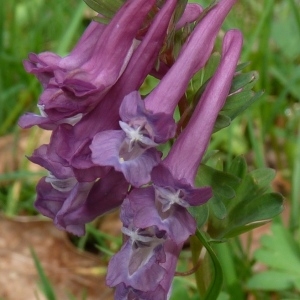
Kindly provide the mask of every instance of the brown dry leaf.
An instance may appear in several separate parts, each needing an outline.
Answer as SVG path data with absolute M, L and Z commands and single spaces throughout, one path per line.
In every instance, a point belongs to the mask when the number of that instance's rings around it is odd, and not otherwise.
M 38 287 L 39 278 L 30 252 L 30 246 L 34 249 L 39 260 L 55 291 L 56 299 L 62 300 L 69 299 L 70 292 L 77 299 L 82 299 L 83 292 L 86 291 L 86 299 L 91 300 L 108 300 L 113 299 L 113 291 L 105 285 L 105 275 L 99 275 L 99 270 L 105 270 L 106 267 L 99 257 L 85 252 L 81 252 L 72 245 L 64 232 L 58 230 L 53 226 L 52 222 L 45 221 L 35 217 L 19 217 L 11 219 L 0 215 L 0 300 L 17 300 L 24 299 L 28 300 L 45 299 Z

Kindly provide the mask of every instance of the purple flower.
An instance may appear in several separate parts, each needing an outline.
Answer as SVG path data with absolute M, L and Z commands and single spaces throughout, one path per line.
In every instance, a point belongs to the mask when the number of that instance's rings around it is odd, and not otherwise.
M 127 299 L 124 297 L 140 297 L 140 299 L 151 299 L 154 291 L 158 291 L 160 299 L 167 299 L 180 250 L 188 236 L 194 233 L 196 226 L 195 222 L 186 208 L 191 205 L 200 205 L 206 202 L 212 195 L 210 188 L 194 188 L 193 186 L 196 172 L 212 132 L 218 113 L 222 107 L 230 90 L 231 83 L 239 57 L 242 44 L 242 34 L 236 30 L 227 32 L 224 38 L 221 62 L 215 74 L 208 84 L 200 100 L 188 125 L 175 142 L 163 163 L 153 169 L 151 176 L 153 185 L 145 188 L 133 189 L 122 205 L 121 217 L 124 225 L 122 232 L 128 237 L 121 251 L 113 258 L 108 271 L 108 285 L 117 286 L 116 295 L 121 299 Z M 157 270 L 158 276 L 153 278 L 152 270 Z M 119 273 L 115 273 L 114 269 L 117 265 L 123 267 L 118 269 Z M 137 257 L 137 261 L 131 265 L 133 258 Z
M 118 124 L 120 103 L 126 94 L 133 90 L 138 89 L 153 66 L 165 36 L 168 25 L 176 4 L 176 0 L 169 0 L 158 13 L 145 36 L 133 54 L 125 70 L 115 86 L 92 112 L 84 116 L 74 124 L 60 124 L 61 120 L 56 123 L 57 128 L 53 131 L 49 145 L 44 145 L 35 151 L 29 160 L 46 168 L 49 172 L 49 176 L 40 180 L 37 190 L 36 208 L 43 214 L 53 219 L 56 226 L 78 235 L 84 234 L 84 225 L 100 215 L 120 205 L 128 189 L 128 184 L 121 173 L 116 172 L 108 167 L 98 167 L 91 162 L 89 145 L 95 133 L 102 129 L 115 128 Z M 93 38 L 93 33 L 90 26 L 82 39 L 87 43 L 88 38 Z M 51 126 L 51 122 L 46 126 L 50 118 L 39 116 L 37 118 L 43 123 L 43 127 Z M 80 55 L 80 51 L 74 50 L 69 57 L 69 66 L 72 61 L 72 55 Z M 93 23 L 95 28 L 98 23 Z
M 83 173 L 94 173 L 96 177 L 100 175 L 103 176 L 103 167 L 94 164 L 91 159 L 91 151 L 89 147 L 93 138 L 98 132 L 102 132 L 106 130 L 119 129 L 119 109 L 122 101 L 125 96 L 133 91 L 138 89 L 152 68 L 164 40 L 170 19 L 174 10 L 177 0 L 168 0 L 157 14 L 143 39 L 133 54 L 125 70 L 117 82 L 108 92 L 99 104 L 91 112 L 87 114 L 74 126 L 66 124 L 61 124 L 53 132 L 49 147 L 51 152 L 55 152 L 72 166 L 77 178 Z
M 146 184 L 150 179 L 150 173 L 153 167 L 159 163 L 159 156 L 157 152 L 154 148 L 158 143 L 162 143 L 173 137 L 175 132 L 175 128 L 171 121 L 175 108 L 185 91 L 192 76 L 205 64 L 209 57 L 213 47 L 214 41 L 224 19 L 235 2 L 234 0 L 226 0 L 221 2 L 205 16 L 192 34 L 184 47 L 178 59 L 156 88 L 147 96 L 143 103 L 137 94 L 131 94 L 125 97 L 120 109 L 120 116 L 123 122 L 119 124 L 124 131 L 118 131 L 100 132 L 94 138 L 91 146 L 93 162 L 101 166 L 113 166 L 117 171 L 121 171 L 129 182 L 136 187 Z M 163 128 L 167 128 L 162 137 L 158 139 L 154 134 Z M 150 125 L 153 118 L 161 119 L 157 128 Z M 127 113 L 133 110 L 133 113 Z M 147 120 L 144 118 L 147 114 Z M 181 76 L 177 77 L 180 72 Z
M 123 234 L 126 236 L 126 241 L 122 248 L 110 261 L 108 268 L 108 273 L 106 281 L 109 286 L 116 286 L 121 283 L 138 290 L 147 291 L 156 289 L 166 272 L 167 271 L 158 264 L 165 261 L 165 254 L 162 246 L 165 241 L 164 232 L 158 230 L 154 227 L 151 227 L 143 229 L 135 228 L 132 222 L 132 213 L 129 200 L 125 199 L 122 205 L 121 219 L 124 225 L 122 229 Z M 115 272 L 118 268 L 119 272 Z
M 236 1 L 237 0 L 222 0 L 211 10 L 207 14 L 195 28 L 184 45 L 176 61 L 154 90 L 145 98 L 145 108 L 155 113 L 163 112 L 172 115 L 179 101 L 184 94 L 193 75 L 202 68 L 210 57 L 214 44 L 217 35 L 225 18 Z
M 162 165 L 154 168 L 151 175 L 153 186 L 132 190 L 128 197 L 131 203 L 132 208 L 135 213 L 133 219 L 134 225 L 139 228 L 146 228 L 151 226 L 155 226 L 160 230 L 165 231 L 170 239 L 174 241 L 178 245 L 184 242 L 190 235 L 194 234 L 196 227 L 195 221 L 186 208 L 190 206 L 195 206 L 203 204 L 211 198 L 212 194 L 211 189 L 208 187 L 195 189 L 183 180 L 175 180 L 169 170 Z
M 211 136 L 215 122 L 219 112 L 223 106 L 229 93 L 232 80 L 240 54 L 243 40 L 242 35 L 238 30 L 229 30 L 224 37 L 221 60 L 219 67 L 209 82 L 187 126 L 175 142 L 168 155 L 164 161 L 164 165 L 168 167 L 175 178 L 184 178 L 189 184 L 193 185 L 198 167 L 205 152 Z
M 45 89 L 41 96 L 38 104 L 43 118 L 30 114 L 22 117 L 19 122 L 20 126 L 26 128 L 36 124 L 47 129 L 53 129 L 55 124 L 66 123 L 70 123 L 69 118 L 75 117 L 80 118 L 84 114 L 92 110 L 102 99 L 109 89 L 118 79 L 125 69 L 137 44 L 135 38 L 137 32 L 140 28 L 146 16 L 154 4 L 155 0 L 128 0 L 117 13 L 109 24 L 103 30 L 103 25 L 95 24 L 92 23 L 72 53 L 65 58 L 60 59 L 54 54 L 46 53 L 39 56 L 33 55 L 29 56 L 33 61 L 25 62 L 25 66 L 28 71 L 35 73 L 42 82 Z M 75 122 L 72 119 L 71 124 Z
M 85 224 L 92 221 L 97 217 L 115 208 L 120 206 L 128 190 L 128 184 L 121 173 L 118 173 L 113 170 L 103 178 L 95 182 L 79 182 L 73 177 L 62 178 L 60 179 L 50 174 L 49 176 L 41 179 L 37 186 L 37 199 L 34 205 L 40 213 L 54 220 L 54 224 L 59 228 L 80 236 L 85 234 Z
M 183 14 L 179 20 L 176 25 L 176 29 L 179 29 L 183 27 L 187 24 L 194 22 L 200 15 L 203 10 L 203 9 L 199 4 L 193 3 L 188 3 L 186 6 L 184 11 Z
M 92 155 L 93 162 L 101 166 L 113 166 L 117 171 L 121 171 L 129 182 L 134 186 L 138 187 L 149 182 L 151 169 L 160 162 L 160 154 L 155 148 L 158 144 L 166 141 L 175 134 L 175 124 L 172 117 L 162 113 L 153 115 L 144 108 L 144 103 L 140 97 L 138 92 L 133 92 L 125 97 L 120 108 L 120 116 L 122 120 L 119 123 L 122 130 L 118 130 L 104 131 L 99 133 L 95 136 L 91 145 Z
M 188 125 L 173 145 L 169 153 L 160 166 L 153 169 L 151 179 L 152 177 L 153 187 L 133 190 L 128 197 L 132 203 L 133 210 L 137 213 L 133 216 L 135 227 L 144 228 L 151 226 L 156 226 L 161 230 L 166 231 L 169 237 L 177 243 L 181 243 L 194 233 L 196 226 L 195 222 L 186 209 L 189 205 L 200 205 L 206 202 L 212 195 L 211 188 L 203 188 L 197 189 L 193 188 L 196 173 L 211 136 L 214 124 L 219 112 L 224 104 L 230 90 L 232 80 L 239 57 L 242 45 L 242 36 L 240 32 L 235 29 L 226 33 L 224 38 L 222 55 L 220 64 L 215 74 L 208 84 L 200 100 Z
M 78 68 L 82 65 L 92 57 L 94 48 L 97 42 L 100 38 L 106 26 L 97 22 L 91 22 L 77 44 L 68 56 L 62 58 L 58 55 L 54 53 L 50 52 L 45 52 L 38 54 L 30 53 L 28 58 L 30 59 L 24 61 L 24 66 L 27 72 L 30 73 L 35 74 L 41 83 L 44 88 L 47 88 L 49 81 L 55 77 L 55 70 L 62 70 L 71 71 Z
M 149 300 L 151 299 L 162 300 L 166 299 L 166 292 L 160 285 L 153 291 L 149 291 L 145 292 L 140 290 L 135 289 L 129 286 L 127 288 L 124 283 L 121 283 L 116 286 L 115 293 L 115 299 L 118 300 L 138 300 L 136 299 L 143 300 Z
M 131 205 L 130 199 L 125 199 L 122 205 L 121 216 L 124 226 L 121 230 L 125 236 L 125 243 L 119 253 L 113 256 L 108 267 L 107 284 L 112 287 L 116 287 L 116 299 L 136 299 L 133 297 L 141 297 L 137 299 L 153 299 L 154 294 L 156 299 L 166 300 L 169 292 L 171 283 L 174 275 L 177 260 L 182 244 L 178 247 L 174 242 L 166 238 L 165 232 L 159 230 L 154 226 L 146 228 L 136 228 L 132 222 L 132 218 L 134 215 Z
M 121 171 L 129 182 L 136 187 L 146 184 L 150 179 L 150 173 L 153 167 L 159 163 L 160 159 L 158 153 L 154 148 L 158 143 L 162 143 L 173 137 L 175 133 L 175 126 L 171 119 L 178 102 L 184 93 L 191 78 L 206 62 L 210 55 L 217 34 L 224 19 L 235 1 L 230 0 L 220 2 L 216 7 L 216 9 L 209 12 L 191 35 L 181 54 L 178 59 L 157 87 L 148 95 L 143 103 L 137 94 L 131 94 L 125 97 L 123 103 L 120 108 L 120 116 L 123 122 L 119 123 L 123 131 L 118 131 L 100 132 L 94 138 L 91 146 L 93 162 L 101 166 L 113 166 L 117 171 Z M 152 126 L 154 118 L 161 120 L 156 128 Z M 166 128 L 159 137 L 154 133 L 161 131 Z M 180 72 L 181 76 L 177 77 Z
M 81 173 L 76 179 L 76 171 L 69 167 L 64 166 L 64 161 L 58 156 L 53 154 L 49 156 L 49 146 L 43 145 L 33 152 L 33 154 L 29 159 L 33 162 L 40 165 L 49 171 L 49 175 L 41 179 L 37 186 L 37 197 L 35 206 L 40 213 L 54 220 L 54 224 L 60 229 L 63 229 L 77 235 L 83 235 L 85 231 L 85 224 L 91 221 L 97 217 L 119 206 L 120 206 L 128 191 L 128 184 L 124 177 L 121 173 L 107 170 L 104 177 L 96 181 L 92 178 L 95 174 L 91 173 L 91 169 L 89 172 Z

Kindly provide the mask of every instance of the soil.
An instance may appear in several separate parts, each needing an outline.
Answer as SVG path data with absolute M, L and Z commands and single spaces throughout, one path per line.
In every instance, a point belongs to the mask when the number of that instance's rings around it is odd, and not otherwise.
M 31 253 L 30 249 L 34 250 L 55 292 L 56 299 L 62 300 L 69 299 L 108 300 L 113 299 L 113 291 L 105 285 L 105 278 L 106 266 L 100 257 L 86 252 L 80 251 L 71 243 L 66 233 L 60 231 L 53 226 L 52 222 L 42 220 L 35 217 L 24 217 L 8 218 L 0 215 L 0 300 L 18 300 L 22 299 L 31 300 L 46 300 L 39 286 L 40 281 Z M 70 298 L 71 294 L 75 298 Z M 82 297 L 86 294 L 86 298 Z

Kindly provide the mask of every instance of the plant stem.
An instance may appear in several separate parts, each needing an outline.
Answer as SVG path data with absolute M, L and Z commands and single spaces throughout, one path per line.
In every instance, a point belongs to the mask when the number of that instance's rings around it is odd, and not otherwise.
M 226 243 L 221 243 L 219 244 L 215 244 L 213 248 L 215 249 L 217 254 L 224 273 L 224 277 L 225 283 L 228 288 L 229 294 L 230 292 L 231 299 L 243 299 L 243 293 L 239 283 L 239 280 L 236 273 L 233 257 L 233 255 L 228 244 Z

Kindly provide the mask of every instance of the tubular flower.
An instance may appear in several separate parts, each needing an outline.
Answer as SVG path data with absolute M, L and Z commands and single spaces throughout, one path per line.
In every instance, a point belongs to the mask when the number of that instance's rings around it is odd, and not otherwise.
M 192 186 L 199 165 L 208 145 L 216 119 L 225 102 L 230 90 L 232 79 L 234 75 L 237 63 L 240 55 L 243 39 L 241 32 L 237 30 L 230 30 L 224 35 L 223 43 L 221 61 L 219 66 L 212 78 L 209 82 L 187 126 L 175 142 L 168 155 L 164 161 L 164 165 L 168 167 L 175 178 L 185 178 Z M 192 150 L 197 149 L 197 152 Z
M 120 206 L 128 191 L 128 184 L 123 175 L 112 170 L 99 180 L 87 181 L 79 182 L 75 176 L 73 170 L 69 167 L 64 167 L 59 160 L 58 156 L 54 157 L 51 161 L 47 155 L 47 146 L 43 145 L 32 154 L 29 158 L 32 162 L 37 163 L 45 168 L 49 171 L 49 175 L 41 179 L 37 186 L 37 197 L 35 206 L 39 212 L 53 220 L 57 228 L 66 230 L 78 236 L 85 234 L 85 224 L 92 221 L 97 217 L 119 206 Z
M 160 162 L 160 153 L 154 148 L 160 143 L 166 142 L 169 138 L 173 136 L 175 132 L 175 124 L 171 116 L 166 115 L 162 113 L 154 115 L 145 110 L 144 103 L 137 92 L 133 92 L 125 97 L 120 108 L 120 116 L 122 120 L 119 124 L 122 130 L 118 130 L 104 131 L 99 133 L 95 136 L 91 145 L 93 163 L 104 166 L 113 166 L 117 171 L 121 171 L 129 182 L 134 186 L 138 187 L 149 182 L 151 169 Z
M 107 284 L 112 287 L 116 286 L 116 299 L 128 299 L 129 296 L 138 296 L 142 299 L 152 299 L 155 291 L 155 299 L 166 299 L 169 291 L 170 286 L 175 270 L 176 263 L 174 263 L 174 258 L 177 257 L 179 248 L 171 240 L 166 238 L 165 232 L 158 230 L 156 226 L 150 227 L 144 229 L 136 228 L 133 223 L 134 212 L 132 209 L 130 199 L 125 199 L 122 205 L 121 218 L 124 226 L 121 230 L 125 236 L 126 241 L 121 250 L 111 260 L 108 267 Z
M 205 203 L 211 198 L 212 193 L 209 187 L 195 189 L 183 180 L 174 179 L 170 171 L 162 165 L 154 168 L 152 172 L 152 178 L 153 186 L 145 188 L 135 189 L 128 196 L 132 204 L 135 214 L 133 218 L 135 226 L 140 228 L 144 228 L 155 225 L 160 230 L 166 231 L 169 237 L 178 245 L 184 242 L 190 235 L 194 234 L 196 228 L 196 224 L 193 218 L 189 213 L 186 208 L 190 206 L 197 206 Z
M 43 53 L 39 55 L 31 54 L 28 59 L 24 64 L 27 71 L 36 74 L 45 89 L 39 100 L 38 106 L 41 112 L 41 116 L 30 114 L 25 115 L 19 120 L 19 125 L 24 128 L 37 125 L 47 129 L 54 129 L 57 124 L 63 123 L 74 124 L 85 114 L 93 109 L 102 99 L 107 92 L 115 83 L 124 71 L 136 47 L 136 42 L 135 37 L 146 16 L 154 4 L 156 0 L 127 0 L 109 24 L 104 29 L 103 26 L 93 21 L 71 54 L 65 58 L 61 58 L 55 54 L 49 53 Z
M 89 144 L 96 133 L 101 130 L 118 127 L 119 115 L 119 107 L 125 95 L 139 88 L 145 78 L 152 68 L 166 35 L 168 26 L 176 5 L 177 0 L 168 0 L 155 17 L 145 36 L 133 53 L 125 69 L 113 87 L 97 105 L 95 109 L 85 115 L 74 124 L 64 124 L 60 121 L 56 122 L 56 128 L 52 133 L 50 144 L 41 146 L 29 159 L 45 168 L 49 171 L 49 176 L 41 179 L 37 187 L 37 193 L 36 208 L 43 214 L 53 219 L 56 226 L 78 235 L 84 234 L 84 225 L 98 216 L 120 205 L 123 200 L 128 189 L 128 184 L 122 174 L 113 170 L 106 166 L 100 167 L 91 162 Z M 97 23 L 92 23 L 87 30 L 77 46 L 68 57 L 63 59 L 65 66 L 73 67 L 84 63 L 85 59 L 80 56 L 80 49 L 84 50 L 83 56 L 90 54 L 90 48 L 86 46 L 89 40 L 95 42 L 99 39 L 100 35 L 97 29 L 105 30 Z M 50 85 L 49 81 L 54 80 L 54 66 L 51 72 L 46 67 L 37 69 L 42 66 L 38 65 L 32 72 L 44 74 L 48 78 L 40 77 L 46 88 Z M 128 17 L 129 12 L 128 5 L 132 6 L 131 10 L 145 1 L 129 1 L 124 9 L 120 11 Z M 43 119 L 43 124 L 54 125 L 48 117 L 38 116 Z M 141 11 L 149 10 L 149 3 Z
M 236 0 L 225 0 L 221 1 L 207 13 L 191 34 L 182 49 L 176 61 L 154 90 L 145 98 L 145 105 L 146 109 L 156 113 L 162 112 L 173 115 L 174 110 L 182 96 L 183 96 L 193 75 L 203 67 L 208 60 L 212 52 L 215 40 L 223 22 Z
M 123 173 L 125 177 L 133 186 L 138 187 L 147 183 L 150 179 L 150 172 L 160 161 L 159 154 L 154 148 L 158 143 L 162 143 L 173 137 L 175 133 L 175 125 L 172 119 L 174 111 L 179 101 L 187 89 L 188 84 L 192 77 L 198 70 L 204 66 L 210 56 L 214 43 L 215 39 L 223 21 L 236 0 L 221 1 L 213 10 L 208 13 L 196 28 L 185 45 L 178 59 L 153 91 L 145 98 L 144 103 L 138 100 L 138 95 L 132 94 L 131 100 L 129 100 L 130 94 L 124 98 L 124 104 L 120 108 L 120 117 L 124 122 L 123 110 L 129 111 L 131 110 L 138 113 L 127 117 L 126 121 L 129 127 L 121 122 L 123 131 L 118 131 L 100 132 L 95 136 L 91 145 L 92 155 L 92 161 L 101 166 L 111 166 Z M 148 121 L 143 125 L 145 130 L 141 133 L 140 119 L 142 110 L 149 111 L 148 116 L 160 120 L 159 125 L 162 128 L 168 128 L 164 132 L 164 137 L 157 138 L 148 131 L 158 131 L 149 125 L 145 126 Z M 144 108 L 137 109 L 142 106 L 143 104 Z M 180 72 L 181 76 L 177 77 Z
M 239 57 L 242 44 L 242 34 L 235 29 L 226 33 L 224 38 L 220 65 L 207 86 L 198 104 L 188 125 L 175 142 L 166 158 L 156 167 L 152 171 L 151 176 L 153 185 L 143 188 L 133 189 L 122 206 L 122 215 L 130 216 L 130 225 L 136 233 L 140 231 L 146 232 L 151 228 L 155 228 L 160 232 L 164 232 L 163 250 L 165 255 L 165 260 L 156 262 L 157 266 L 164 268 L 164 264 L 171 266 L 176 265 L 177 257 L 184 242 L 190 235 L 194 234 L 196 227 L 195 221 L 187 210 L 187 206 L 200 205 L 206 202 L 213 195 L 210 187 L 198 188 L 193 188 L 195 175 L 211 135 L 215 121 L 229 93 L 232 80 Z M 119 295 L 127 294 L 138 295 L 142 292 L 144 299 L 149 299 L 152 291 L 162 286 L 166 293 L 162 299 L 167 299 L 167 293 L 171 287 L 172 279 L 174 275 L 174 267 L 168 267 L 162 280 L 153 280 L 154 286 L 149 287 L 149 283 L 142 288 L 133 282 L 126 281 L 123 277 L 116 282 L 107 282 L 113 286 L 119 286 Z M 122 261 L 128 261 L 134 254 L 125 251 L 127 246 L 123 246 Z M 166 246 L 168 243 L 172 243 L 172 248 L 177 255 L 169 256 Z M 121 274 L 128 274 L 129 267 L 123 265 L 126 269 Z M 109 268 L 108 279 L 112 276 L 113 270 Z M 121 254 L 116 254 L 115 260 L 120 259 Z M 200 151 L 191 151 L 191 147 L 196 148 Z M 152 258 L 154 254 L 153 250 L 148 249 L 152 254 Z M 142 270 L 134 269 L 137 274 Z M 127 228 L 124 233 L 129 234 Z M 147 291 L 149 296 L 144 296 Z M 128 223 L 124 222 L 125 228 Z
M 230 30 L 224 35 L 219 66 L 208 82 L 192 115 L 182 132 L 173 140 L 177 126 L 173 116 L 180 100 L 184 97 L 191 79 L 209 60 L 219 31 L 224 20 L 236 0 L 221 0 L 202 15 L 203 8 L 196 4 L 186 4 L 183 11 L 183 1 L 173 0 L 127 0 L 107 25 L 92 22 L 70 54 L 63 58 L 53 53 L 30 54 L 24 65 L 27 71 L 36 75 L 44 89 L 38 103 L 40 115 L 26 114 L 18 122 L 23 129 L 35 125 L 52 131 L 50 143 L 35 150 L 29 160 L 48 170 L 49 174 L 41 179 L 37 186 L 36 208 L 44 215 L 50 217 L 58 228 L 79 236 L 85 234 L 85 224 L 111 210 L 121 206 L 123 245 L 120 251 L 112 257 L 109 264 L 106 282 L 111 287 L 115 287 L 115 300 L 137 299 L 150 300 L 154 299 L 163 300 L 169 299 L 178 257 L 184 243 L 196 230 L 196 222 L 188 210 L 189 207 L 203 205 L 212 197 L 212 189 L 208 187 L 197 188 L 194 183 L 196 174 L 211 137 L 216 119 L 228 96 L 242 46 L 242 34 L 237 30 Z M 161 57 L 178 44 L 172 44 L 173 35 L 188 29 L 190 36 L 182 35 L 184 43 L 177 57 L 164 64 L 159 65 Z M 155 69 L 161 80 L 147 96 L 142 97 L 139 90 L 147 75 L 155 73 Z M 169 153 L 163 157 L 158 147 L 167 142 L 171 145 Z M 178 11 L 183 12 L 181 17 L 177 16 Z
M 101 177 L 105 175 L 104 167 L 94 163 L 91 159 L 91 154 L 90 145 L 94 137 L 97 133 L 119 128 L 119 111 L 122 100 L 128 94 L 138 89 L 154 65 L 157 56 L 165 38 L 168 26 L 176 4 L 177 0 L 168 0 L 157 14 L 143 39 L 134 52 L 125 70 L 117 82 L 108 92 L 94 110 L 87 114 L 74 126 L 67 124 L 61 124 L 53 132 L 49 147 L 49 152 L 55 152 L 69 164 L 74 170 L 76 177 L 81 181 L 83 171 L 90 174 L 94 173 L 96 178 L 100 175 Z

